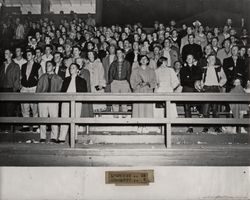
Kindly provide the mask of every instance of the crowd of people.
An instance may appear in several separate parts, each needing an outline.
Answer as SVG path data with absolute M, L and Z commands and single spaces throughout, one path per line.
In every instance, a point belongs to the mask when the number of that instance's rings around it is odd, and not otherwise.
M 24 25 L 17 17 L 14 25 L 3 21 L 1 33 L 1 45 L 4 51 L 5 60 L 1 63 L 0 74 L 0 92 L 41 93 L 57 92 L 74 93 L 78 92 L 105 93 L 128 93 L 197 92 L 246 92 L 249 85 L 250 59 L 250 46 L 248 32 L 244 26 L 239 29 L 235 28 L 231 19 L 227 19 L 223 27 L 209 27 L 197 20 L 191 24 L 184 24 L 179 28 L 173 19 L 169 24 L 161 23 L 156 21 L 151 29 L 146 29 L 139 23 L 128 25 L 96 26 L 93 18 L 89 15 L 86 21 L 76 16 L 73 20 L 62 19 L 58 25 L 48 18 L 42 18 L 38 21 L 30 21 Z M 69 117 L 69 103 L 44 103 L 21 103 L 20 113 L 24 117 Z M 128 112 L 127 104 L 118 105 L 81 103 L 76 103 L 76 117 L 93 117 L 95 112 L 109 111 L 114 112 L 114 118 L 120 117 L 116 112 Z M 134 103 L 132 110 L 132 117 L 163 117 L 164 113 L 158 110 L 165 105 L 145 103 Z M 52 125 L 50 142 L 64 143 L 68 130 L 68 125 Z M 219 104 L 206 103 L 198 108 L 201 116 L 209 117 L 211 110 L 214 117 L 218 117 Z M 12 102 L 3 102 L 0 109 L 2 116 L 15 116 L 19 107 Z M 185 117 L 192 117 L 192 110 L 195 106 L 185 103 L 184 107 Z M 46 142 L 46 125 L 40 125 L 40 142 Z M 171 115 L 178 116 L 174 102 L 171 106 Z M 227 111 L 234 110 L 228 105 L 223 105 Z M 28 131 L 31 127 L 23 126 L 21 131 Z M 10 127 L 5 125 L 0 128 L 4 131 Z M 186 132 L 194 132 L 190 126 Z M 37 130 L 39 126 L 33 126 L 33 131 Z M 209 130 L 204 128 L 203 133 Z

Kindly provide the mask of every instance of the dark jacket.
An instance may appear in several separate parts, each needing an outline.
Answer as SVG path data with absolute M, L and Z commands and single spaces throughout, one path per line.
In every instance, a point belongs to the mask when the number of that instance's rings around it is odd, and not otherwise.
M 130 51 L 130 53 L 129 51 L 125 57 L 125 60 L 129 61 L 130 65 L 132 66 L 132 65 L 134 61 L 135 55 L 134 51 Z M 139 55 L 140 55 L 138 51 L 138 58 L 139 60 Z
M 75 80 L 76 80 L 76 92 L 87 92 L 87 85 L 86 81 L 82 78 L 78 76 L 77 76 Z M 67 92 L 69 85 L 71 81 L 71 75 L 70 77 L 66 77 L 63 82 L 62 89 L 61 87 L 61 92 Z
M 67 67 L 66 66 L 62 64 L 62 65 L 59 66 L 59 69 L 57 75 L 59 75 L 62 79 L 63 81 L 65 78 Z
M 109 69 L 108 79 L 108 84 L 110 84 L 114 81 L 112 80 L 119 80 L 118 73 L 119 73 L 118 70 L 118 60 L 115 60 L 111 65 Z M 130 82 L 131 70 L 131 66 L 129 62 L 125 60 L 124 60 L 122 64 L 121 75 L 120 81 L 121 80 L 128 80 L 126 81 Z
M 42 75 L 39 79 L 36 90 L 37 93 L 44 93 L 48 92 L 48 88 L 49 84 L 48 78 L 50 75 L 46 73 Z M 60 76 L 55 74 L 52 74 L 51 77 L 51 91 L 49 92 L 59 92 L 61 91 L 62 83 L 63 82 Z
M 199 66 L 202 68 L 206 67 L 208 63 L 207 60 L 207 58 L 205 57 L 203 57 L 199 60 L 198 65 Z M 219 58 L 218 60 L 217 56 L 216 59 L 215 65 L 217 65 L 221 66 L 221 62 Z
M 194 88 L 194 85 L 195 81 L 203 79 L 202 78 L 202 71 L 200 67 L 198 66 L 192 65 L 191 67 L 187 66 L 183 66 L 180 71 L 180 81 L 182 86 L 185 87 L 185 86 L 187 87 Z
M 182 50 L 182 60 L 185 61 L 186 61 L 187 55 L 192 54 L 197 61 L 199 61 L 202 56 L 202 50 L 200 45 L 196 44 L 188 44 L 184 46 Z
M 26 74 L 27 65 L 28 63 L 23 64 L 21 70 L 21 85 L 25 87 L 32 87 L 37 86 L 38 81 L 39 77 L 39 70 L 41 66 L 41 65 L 35 62 L 34 61 L 28 80 Z
M 245 87 L 248 79 L 247 74 L 246 65 L 243 59 L 238 58 L 236 62 L 236 66 L 234 63 L 232 56 L 228 58 L 226 58 L 224 59 L 223 64 L 223 68 L 225 73 L 227 77 L 227 85 L 226 83 L 227 92 L 228 92 L 234 87 L 233 84 L 234 79 L 238 77 L 239 78 L 241 78 L 242 82 L 242 86 Z
M 19 65 L 12 61 L 7 68 L 5 74 L 5 64 L 3 63 L 0 69 L 0 87 L 3 88 L 12 88 L 13 90 L 13 92 L 17 92 L 20 88 L 20 69 Z

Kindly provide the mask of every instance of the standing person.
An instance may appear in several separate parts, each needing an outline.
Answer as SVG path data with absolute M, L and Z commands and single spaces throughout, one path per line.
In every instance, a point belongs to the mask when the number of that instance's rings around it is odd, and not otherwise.
M 180 74 L 181 86 L 183 87 L 182 92 L 197 92 L 194 85 L 197 80 L 201 80 L 202 71 L 200 67 L 196 65 L 194 65 L 194 57 L 192 54 L 188 54 L 190 55 L 187 55 L 186 63 L 184 65 L 181 69 Z M 185 104 L 184 105 L 185 117 L 187 118 L 191 118 L 191 105 L 187 103 Z M 187 131 L 188 133 L 192 133 L 193 132 L 193 128 L 191 127 L 189 127 Z
M 67 67 L 64 65 L 63 60 L 63 54 L 60 52 L 55 52 L 53 58 L 53 60 L 55 64 L 55 74 L 59 75 L 62 79 L 63 81 L 66 75 L 66 73 Z
M 26 52 L 27 62 L 22 66 L 21 73 L 21 87 L 22 87 L 20 91 L 22 93 L 35 93 L 39 77 L 39 71 L 41 67 L 41 65 L 35 62 L 34 61 L 35 54 L 33 49 L 28 49 Z M 32 111 L 32 116 L 34 117 L 38 117 L 38 114 L 37 103 L 22 103 L 21 106 L 22 113 L 23 117 L 30 117 L 30 108 Z M 26 132 L 29 131 L 29 127 L 27 126 L 23 126 L 23 128 L 24 129 L 20 130 Z M 33 126 L 33 131 L 37 131 L 38 127 L 39 126 Z
M 20 88 L 20 68 L 12 59 L 13 54 L 10 49 L 5 49 L 4 54 L 4 56 L 6 61 L 1 65 L 0 72 L 0 93 L 3 92 L 18 92 Z M 15 110 L 16 106 L 15 102 L 1 102 L 0 105 L 0 116 L 3 117 L 10 117 L 15 116 Z M 10 127 L 5 125 L 0 128 L 4 131 L 9 131 Z
M 108 75 L 109 69 L 112 63 L 117 59 L 116 56 L 116 49 L 115 45 L 110 45 L 108 49 L 109 50 L 109 54 L 103 59 L 102 63 L 103 63 L 105 78 L 106 82 L 108 82 Z M 105 92 L 110 93 L 111 91 L 111 86 L 108 84 L 107 83 L 105 90 Z
M 15 23 L 16 21 L 15 36 L 16 42 L 17 44 L 21 44 L 23 42 L 25 34 L 25 30 L 23 24 L 21 24 L 20 19 L 21 18 L 16 18 L 16 19 Z
M 210 54 L 207 59 L 207 66 L 203 68 L 202 78 L 201 83 L 202 87 L 202 91 L 206 93 L 219 93 L 221 92 L 221 88 L 226 84 L 227 80 L 226 76 L 223 69 L 220 65 L 216 65 L 216 58 L 215 54 Z M 218 113 L 219 103 L 215 104 L 207 103 L 203 105 L 203 116 L 208 119 L 210 112 L 210 110 L 212 107 L 213 117 L 218 117 Z M 204 127 L 203 132 L 207 132 L 209 128 L 205 128 Z M 216 131 L 221 132 L 220 131 L 219 127 L 214 130 Z
M 174 64 L 174 70 L 179 81 L 180 84 L 180 71 L 182 67 L 182 63 L 180 61 L 176 61 Z M 175 92 L 182 92 L 182 87 L 179 83 L 179 85 L 175 90 Z
M 169 67 L 173 68 L 174 66 L 174 64 L 178 59 L 179 61 L 178 54 L 175 50 L 171 49 L 171 40 L 168 38 L 167 37 L 164 41 L 164 47 L 162 51 L 164 57 L 166 57 L 168 62 L 168 67 Z
M 44 51 L 44 55 L 42 56 L 41 67 L 41 72 L 39 73 L 43 74 L 46 73 L 46 69 L 45 69 L 46 67 L 46 63 L 47 61 L 51 61 L 53 59 L 52 50 L 53 50 L 51 45 L 47 44 L 49 45 L 46 45 Z
M 231 50 L 231 52 L 232 56 L 228 58 L 224 59 L 223 64 L 223 68 L 227 77 L 226 92 L 230 92 L 230 90 L 234 87 L 233 82 L 233 81 L 235 78 L 235 77 L 240 75 L 242 78 L 242 86 L 244 87 L 246 86 L 247 76 L 246 69 L 246 65 L 243 59 L 240 58 L 238 54 L 239 50 L 238 46 L 233 46 Z
M 91 13 L 88 13 L 87 15 L 87 19 L 85 21 L 86 25 L 90 26 L 95 27 L 96 23 L 95 19 L 92 17 Z
M 79 65 L 79 76 L 85 80 L 87 85 L 87 92 L 90 93 L 91 91 L 90 74 L 89 70 L 85 69 L 84 63 L 84 59 L 82 58 L 77 58 L 75 61 L 77 62 L 75 63 Z M 81 117 L 91 117 L 95 116 L 93 114 L 93 104 L 89 103 L 83 103 L 82 106 Z
M 125 59 L 128 61 L 129 61 L 129 62 L 132 67 L 132 69 L 138 66 L 139 65 L 138 63 L 138 59 L 140 55 L 140 51 L 139 44 L 138 42 L 134 41 L 132 47 L 132 51 L 129 51 L 126 55 Z
M 182 59 L 184 62 L 187 58 L 187 54 L 188 55 L 192 54 L 194 58 L 194 59 L 198 61 L 202 56 L 202 50 L 200 45 L 194 43 L 194 38 L 195 38 L 194 34 L 190 34 L 189 36 L 188 34 L 188 44 L 183 47 L 182 52 Z
M 156 86 L 156 78 L 155 71 L 151 68 L 149 66 L 149 58 L 145 55 L 139 57 L 138 62 L 139 60 L 139 67 L 136 68 L 132 70 L 132 73 L 130 79 L 131 86 L 133 90 L 134 93 L 153 93 L 153 91 Z M 153 104 L 147 103 L 135 103 L 134 105 L 133 103 L 132 117 L 138 118 L 139 117 L 145 118 L 146 117 L 151 118 L 149 117 L 153 118 Z M 147 127 L 140 127 L 139 126 L 138 131 L 139 132 L 147 133 L 148 131 Z
M 156 81 L 157 85 L 155 91 L 155 93 L 171 92 L 171 93 L 175 91 L 180 85 L 180 83 L 176 74 L 173 68 L 168 67 L 168 62 L 166 57 L 162 57 L 158 60 L 157 65 L 157 69 L 155 70 L 156 76 Z M 171 104 L 171 116 L 174 117 L 178 117 L 176 106 L 176 104 L 172 103 Z M 161 113 L 157 112 L 157 109 L 155 109 L 155 116 L 156 118 L 160 118 L 164 117 L 164 111 L 160 112 Z
M 217 55 L 217 57 L 220 59 L 222 66 L 223 64 L 224 59 L 230 57 L 231 55 L 231 48 L 230 50 L 231 43 L 230 39 L 225 39 L 222 44 L 223 46 L 223 48 L 218 50 Z
M 87 92 L 87 85 L 86 81 L 78 76 L 79 70 L 79 65 L 75 63 L 72 63 L 69 68 L 70 74 L 70 76 L 65 78 L 62 85 L 61 92 L 71 93 L 86 92 Z M 65 142 L 69 127 L 69 125 L 61 125 L 60 128 L 60 134 L 58 139 L 58 143 L 65 143 Z M 61 116 L 65 118 L 70 116 L 70 107 L 69 103 L 62 103 L 62 105 Z M 75 117 L 79 117 L 81 116 L 81 112 L 82 104 L 81 102 L 77 102 L 76 104 L 75 113 Z M 75 139 L 77 140 L 78 125 L 77 127 L 76 125 L 76 132 Z
M 23 58 L 23 52 L 22 48 L 18 46 L 18 47 L 15 48 L 15 58 L 12 60 L 19 65 L 21 71 L 21 69 L 22 65 L 26 63 L 27 61 L 27 60 Z
M 153 52 L 151 54 L 150 58 L 150 62 L 149 66 L 153 69 L 155 69 L 153 70 L 157 69 L 157 62 L 159 58 L 160 58 L 162 53 L 161 52 L 162 47 L 161 46 L 160 44 L 155 44 L 153 47 Z
M 53 61 L 47 61 L 46 64 L 46 73 L 44 74 L 39 78 L 36 90 L 37 93 L 54 93 L 59 92 L 61 91 L 62 83 L 63 81 L 61 77 L 54 72 L 55 68 Z M 49 102 L 38 103 L 39 113 L 39 117 L 49 117 L 54 118 L 58 117 L 59 109 L 59 103 Z M 51 128 L 51 135 L 50 142 L 55 143 L 57 142 L 58 132 L 58 125 L 52 125 Z M 46 142 L 46 125 L 40 125 L 40 143 L 42 143 Z
M 116 52 L 117 60 L 114 61 L 111 65 L 109 71 L 109 77 L 108 84 L 111 84 L 111 93 L 130 93 L 131 91 L 129 82 L 130 82 L 131 71 L 131 67 L 129 62 L 124 59 L 125 55 L 123 50 L 121 49 L 117 49 Z M 119 110 L 119 105 L 115 104 L 117 105 L 113 105 L 113 110 L 114 112 L 118 112 Z M 122 112 L 127 112 L 127 104 L 123 104 L 122 107 Z M 116 115 L 113 117 L 118 117 L 118 115 Z M 125 115 L 122 117 L 126 117 Z
M 97 53 L 93 51 L 88 51 L 87 56 L 88 59 L 85 67 L 90 73 L 90 82 L 91 92 L 94 93 L 104 93 L 104 90 L 106 86 L 106 83 L 104 75 L 104 69 L 102 64 L 99 58 L 97 58 Z M 93 104 L 93 107 L 94 111 L 102 111 L 106 109 L 106 105 L 104 104 Z

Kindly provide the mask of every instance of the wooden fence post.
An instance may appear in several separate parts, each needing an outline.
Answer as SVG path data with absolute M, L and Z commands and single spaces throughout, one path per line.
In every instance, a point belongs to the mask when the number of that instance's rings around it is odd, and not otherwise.
M 71 121 L 70 128 L 70 147 L 73 148 L 75 147 L 75 134 L 78 134 L 74 132 L 76 131 L 75 125 L 75 122 L 73 121 Z M 70 105 L 71 111 L 71 115 L 70 117 L 71 119 L 75 119 L 75 104 L 76 104 L 75 100 L 72 100 L 71 103 L 71 107 Z

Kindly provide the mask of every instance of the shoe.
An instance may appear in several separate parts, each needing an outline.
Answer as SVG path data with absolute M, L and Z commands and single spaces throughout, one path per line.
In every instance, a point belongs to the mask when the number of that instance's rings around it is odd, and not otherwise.
M 207 133 L 208 132 L 208 128 L 203 128 L 202 133 Z
M 59 140 L 58 138 L 57 143 L 60 144 L 64 144 L 65 142 L 65 140 Z
M 57 143 L 57 140 L 55 139 L 50 139 L 50 143 Z
M 185 132 L 188 133 L 193 133 L 193 128 L 187 128 L 189 129 Z
M 220 133 L 222 133 L 222 129 L 220 128 L 214 128 L 215 132 Z
M 32 130 L 33 132 L 38 133 L 40 132 L 40 129 L 37 127 L 33 127 Z
M 46 141 L 46 139 L 41 139 L 40 138 L 39 143 L 45 143 Z
M 29 132 L 30 130 L 30 128 L 28 127 L 23 127 L 18 131 L 23 132 Z

